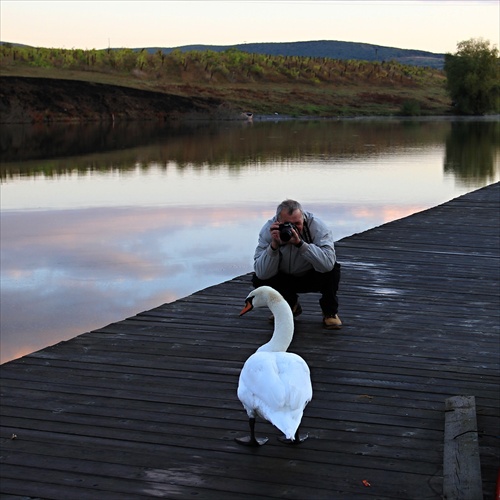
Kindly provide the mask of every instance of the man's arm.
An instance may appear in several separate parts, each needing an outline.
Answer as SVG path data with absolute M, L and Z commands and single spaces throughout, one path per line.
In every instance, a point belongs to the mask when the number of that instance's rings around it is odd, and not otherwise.
M 254 271 L 259 279 L 268 279 L 277 274 L 278 272 L 280 260 L 279 244 L 275 251 L 272 247 L 273 239 L 270 230 L 272 223 L 270 221 L 264 225 L 259 234 L 258 243 L 254 256 Z M 278 245 L 275 241 L 273 245 Z
M 317 272 L 327 272 L 332 270 L 336 261 L 336 256 L 334 246 L 333 234 L 329 228 L 320 221 L 316 220 L 312 220 L 309 228 L 313 242 L 309 243 L 304 242 L 299 249 L 301 256 L 311 264 Z

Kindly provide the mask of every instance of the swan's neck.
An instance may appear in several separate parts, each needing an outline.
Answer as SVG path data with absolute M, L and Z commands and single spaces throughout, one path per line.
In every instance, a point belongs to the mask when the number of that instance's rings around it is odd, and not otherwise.
M 294 328 L 293 314 L 287 302 L 282 299 L 278 301 L 271 301 L 268 305 L 274 316 L 274 324 L 275 326 L 272 338 L 269 342 L 261 346 L 258 350 L 259 351 L 285 352 L 288 348 L 293 338 Z

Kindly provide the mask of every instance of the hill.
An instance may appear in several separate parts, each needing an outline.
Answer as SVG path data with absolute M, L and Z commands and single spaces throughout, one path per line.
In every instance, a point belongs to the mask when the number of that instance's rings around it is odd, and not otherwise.
M 318 41 L 287 42 L 265 43 L 250 43 L 231 45 L 206 45 L 202 44 L 171 47 L 153 47 L 135 48 L 131 50 L 138 51 L 145 50 L 149 53 L 155 53 L 159 51 L 164 54 L 168 54 L 174 51 L 186 52 L 195 51 L 204 51 L 223 52 L 231 49 L 235 49 L 248 53 L 278 56 L 313 57 L 360 61 L 381 62 L 393 61 L 402 64 L 440 69 L 444 68 L 444 54 L 419 50 L 390 47 L 358 42 L 322 40 Z M 15 47 L 26 48 L 34 48 L 28 45 L 0 41 L 0 45 L 7 44 Z M 111 50 L 123 50 L 118 48 L 111 48 Z
M 324 57 L 343 60 L 384 61 L 394 61 L 401 64 L 427 67 L 442 69 L 444 65 L 444 55 L 425 51 L 390 47 L 356 42 L 333 41 L 323 40 L 321 41 L 287 42 L 277 43 L 248 43 L 229 46 L 209 45 L 189 45 L 170 48 L 145 48 L 149 52 L 155 52 L 160 50 L 164 53 L 169 53 L 175 50 L 183 52 L 194 51 L 206 51 L 223 52 L 229 49 L 234 48 L 244 52 L 267 55 L 307 57 Z
M 243 51 L 235 47 L 218 52 L 211 50 L 172 50 L 166 54 L 162 49 L 115 49 L 91 50 L 30 47 L 5 43 L 0 46 L 0 119 L 5 123 L 19 120 L 40 121 L 140 119 L 162 119 L 167 116 L 205 113 L 215 117 L 239 116 L 245 112 L 261 115 L 317 116 L 326 117 L 381 115 L 429 115 L 444 114 L 451 111 L 444 84 L 445 76 L 442 70 L 390 61 L 345 60 L 321 57 L 258 54 Z M 78 88 L 62 82 L 59 90 L 49 80 L 88 82 Z M 112 85 L 108 93 L 103 87 L 96 92 L 96 84 Z M 9 78 L 22 77 L 15 85 L 7 86 Z M 133 89 L 150 92 L 139 95 Z M 188 98 L 191 102 L 174 97 Z M 107 95 L 105 104 L 101 96 Z

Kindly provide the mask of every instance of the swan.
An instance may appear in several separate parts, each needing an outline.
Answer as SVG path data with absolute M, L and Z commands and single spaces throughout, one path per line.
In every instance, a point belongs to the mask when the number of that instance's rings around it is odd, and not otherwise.
M 249 418 L 250 436 L 235 439 L 239 444 L 257 446 L 265 444 L 269 439 L 255 437 L 255 422 L 257 415 L 268 421 L 284 433 L 284 437 L 280 441 L 292 444 L 299 444 L 309 436 L 300 436 L 299 429 L 304 409 L 312 397 L 312 388 L 309 368 L 305 361 L 297 354 L 286 352 L 293 338 L 294 324 L 291 308 L 278 291 L 268 286 L 262 286 L 252 291 L 247 297 L 240 316 L 257 307 L 268 306 L 275 318 L 275 328 L 271 339 L 247 359 L 240 373 L 237 395 L 244 407 Z

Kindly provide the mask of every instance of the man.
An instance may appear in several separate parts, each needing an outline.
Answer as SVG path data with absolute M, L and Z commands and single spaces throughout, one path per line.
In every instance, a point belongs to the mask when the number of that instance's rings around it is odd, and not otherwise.
M 285 200 L 277 207 L 276 216 L 265 224 L 259 234 L 258 244 L 254 257 L 254 273 L 252 282 L 255 287 L 269 285 L 281 293 L 290 306 L 295 317 L 303 312 L 298 300 L 298 293 L 318 292 L 322 294 L 319 302 L 323 315 L 323 326 L 329 329 L 339 329 L 343 325 L 338 315 L 338 301 L 336 296 L 340 279 L 340 264 L 336 263 L 336 258 L 332 233 L 325 224 L 311 213 L 305 212 L 296 200 Z

